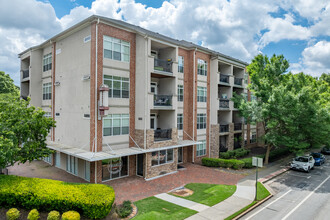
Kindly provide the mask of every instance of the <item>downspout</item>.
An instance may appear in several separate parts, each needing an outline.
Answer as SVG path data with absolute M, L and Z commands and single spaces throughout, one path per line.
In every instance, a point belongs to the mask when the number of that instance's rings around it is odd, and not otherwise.
M 97 129 L 98 111 L 97 94 L 98 89 L 97 86 L 97 82 L 98 74 L 97 70 L 98 64 L 98 55 L 97 57 L 98 51 L 98 31 L 99 17 L 96 24 L 96 31 L 95 33 L 96 37 L 95 44 L 95 61 L 96 59 L 95 66 L 95 129 L 94 140 L 95 138 L 94 144 L 95 142 L 94 152 L 98 151 L 97 150 Z M 97 183 L 97 161 L 95 161 L 95 174 L 94 172 L 95 183 Z
M 145 98 L 146 102 L 145 104 L 144 119 L 145 117 L 144 124 L 144 149 L 146 149 L 146 143 L 147 133 L 146 135 L 147 130 L 146 128 L 147 124 L 146 119 L 147 121 L 147 110 L 149 110 L 148 93 L 148 88 L 147 91 L 145 93 Z M 144 38 L 147 39 L 147 58 L 145 62 L 146 68 L 148 70 L 148 66 L 149 52 L 149 44 L 148 35 L 145 35 Z M 149 71 L 147 71 L 148 74 L 145 74 L 145 82 L 147 82 L 147 89 L 150 84 L 150 82 L 148 86 L 148 77 Z M 147 162 L 145 161 L 145 174 L 147 171 Z M 147 154 L 145 154 L 145 159 L 146 161 L 147 159 Z M 146 179 L 146 176 L 143 178 Z
M 197 49 L 196 47 L 194 51 L 193 62 L 193 141 L 195 141 L 195 75 L 196 73 L 195 74 L 196 69 L 195 65 L 196 63 L 195 61 L 196 57 L 196 53 Z M 195 148 L 193 144 L 192 161 L 193 164 L 194 162 L 194 148 Z

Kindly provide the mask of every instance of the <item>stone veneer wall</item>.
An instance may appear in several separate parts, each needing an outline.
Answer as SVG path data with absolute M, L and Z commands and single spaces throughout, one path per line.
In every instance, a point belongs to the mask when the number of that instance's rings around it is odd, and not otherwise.
M 151 149 L 163 147 L 175 145 L 177 145 L 178 141 L 178 133 L 177 128 L 172 128 L 172 138 L 171 140 L 161 141 L 154 142 L 154 130 L 150 129 L 147 130 L 147 149 Z
M 147 168 L 145 172 L 145 178 L 148 179 L 162 175 L 176 171 L 177 171 L 177 149 L 172 149 L 174 150 L 173 153 L 174 153 L 173 157 L 173 161 L 172 163 L 168 163 L 152 167 L 151 165 L 152 157 L 152 153 L 146 153 L 146 156 Z
M 210 149 L 211 151 L 209 156 L 212 158 L 218 158 L 219 156 L 219 128 L 219 124 L 211 124 L 210 135 Z
M 234 148 L 234 123 L 229 123 L 229 133 L 227 141 L 227 146 L 228 150 L 233 150 Z

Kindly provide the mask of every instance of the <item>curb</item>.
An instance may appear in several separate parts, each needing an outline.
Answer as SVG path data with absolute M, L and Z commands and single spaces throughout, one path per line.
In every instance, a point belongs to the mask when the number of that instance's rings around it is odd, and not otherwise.
M 284 168 L 274 172 L 267 176 L 263 178 L 258 179 L 259 182 L 264 183 L 265 183 L 274 178 L 286 172 L 291 168 L 287 167 L 285 168 Z

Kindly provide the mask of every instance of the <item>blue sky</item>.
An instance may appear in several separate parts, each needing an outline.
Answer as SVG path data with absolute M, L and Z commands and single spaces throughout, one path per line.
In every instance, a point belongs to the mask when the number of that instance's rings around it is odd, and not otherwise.
M 260 52 L 269 56 L 273 54 L 282 54 L 290 61 L 290 71 L 295 73 L 303 71 L 314 76 L 319 76 L 324 72 L 330 72 L 330 0 L 288 0 L 284 1 L 262 0 L 171 0 L 164 1 L 152 0 L 39 0 L 0 0 L 0 70 L 10 74 L 16 84 L 19 84 L 20 63 L 17 54 L 30 47 L 37 45 L 69 27 L 88 17 L 93 14 L 119 19 L 125 19 L 125 21 L 162 34 L 178 39 L 182 39 L 196 43 L 230 56 L 249 62 Z

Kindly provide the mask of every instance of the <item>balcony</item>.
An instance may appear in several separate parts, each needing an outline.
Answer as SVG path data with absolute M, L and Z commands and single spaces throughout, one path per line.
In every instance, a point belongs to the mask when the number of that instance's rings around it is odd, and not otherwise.
M 220 83 L 224 83 L 229 84 L 229 76 L 230 75 L 220 74 Z
M 239 78 L 235 77 L 234 80 L 234 84 L 240 86 L 242 86 L 243 78 Z
M 161 141 L 171 140 L 172 138 L 172 129 L 156 129 L 158 130 L 154 130 L 154 142 Z
M 158 95 L 154 94 L 154 106 L 157 107 L 165 106 L 166 107 L 172 106 L 172 95 Z
M 229 131 L 229 125 L 227 124 L 220 124 L 220 133 L 230 132 Z
M 227 99 L 220 99 L 219 106 L 221 109 L 229 109 L 229 100 Z
M 25 70 L 21 71 L 23 72 L 23 79 L 30 77 L 29 76 L 29 70 Z
M 154 70 L 157 71 L 163 72 L 172 73 L 172 65 L 173 63 L 171 59 L 166 60 L 154 58 Z
M 242 129 L 242 123 L 234 123 L 234 131 L 241 131 Z

